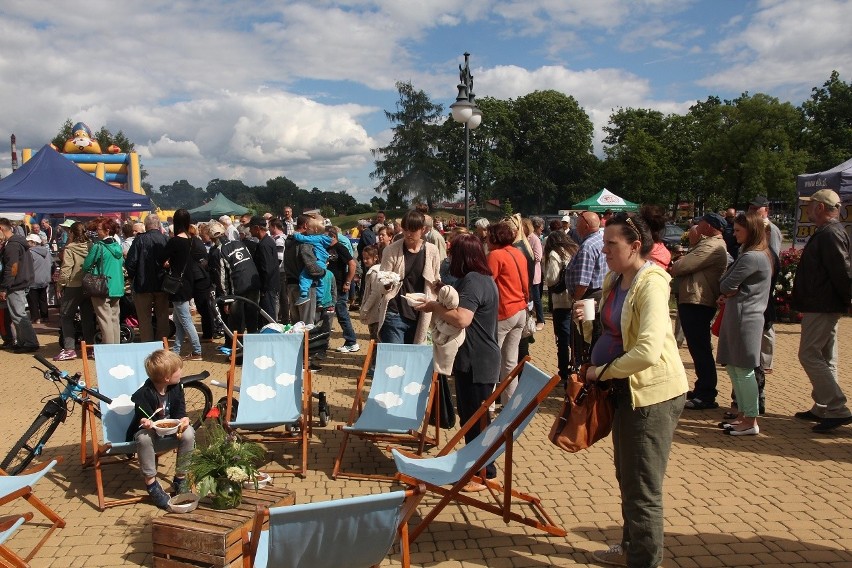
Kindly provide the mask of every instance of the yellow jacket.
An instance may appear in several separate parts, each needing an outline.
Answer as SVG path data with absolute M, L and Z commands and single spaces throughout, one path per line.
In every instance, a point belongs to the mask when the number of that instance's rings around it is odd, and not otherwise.
M 644 407 L 671 399 L 685 393 L 688 389 L 686 374 L 674 337 L 669 312 L 670 277 L 663 269 L 648 261 L 636 276 L 626 296 L 621 317 L 621 331 L 625 354 L 615 360 L 599 378 L 603 380 L 614 378 L 629 378 L 629 383 L 633 408 Z M 617 281 L 618 273 L 609 272 L 603 284 L 601 306 L 605 301 Z

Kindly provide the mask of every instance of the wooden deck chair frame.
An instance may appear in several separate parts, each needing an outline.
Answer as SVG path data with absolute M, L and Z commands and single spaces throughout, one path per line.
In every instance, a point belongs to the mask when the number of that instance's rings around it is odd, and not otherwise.
M 301 446 L 300 467 L 290 469 L 265 467 L 260 469 L 267 473 L 278 473 L 298 475 L 304 477 L 307 471 L 308 448 L 312 430 L 312 376 L 309 364 L 309 335 L 307 331 L 303 335 L 302 369 L 303 373 L 302 396 L 302 412 L 298 423 L 299 431 L 295 433 L 271 429 L 258 431 L 247 430 L 231 427 L 230 420 L 235 393 L 236 369 L 237 358 L 242 356 L 245 351 L 245 334 L 233 332 L 230 365 L 227 377 L 227 389 L 224 427 L 229 431 L 235 431 L 246 439 L 264 444 L 271 443 L 297 443 Z M 243 348 L 238 354 L 239 337 L 243 338 Z
M 65 526 L 66 521 L 34 494 L 33 486 L 62 460 L 57 458 L 49 462 L 45 462 L 25 470 L 16 476 L 9 476 L 4 470 L 0 469 L 0 476 L 18 479 L 24 484 L 7 494 L 0 496 L 0 507 L 19 499 L 25 500 L 34 508 L 45 516 L 51 523 L 50 527 L 38 542 L 29 552 L 26 556 L 22 557 L 6 547 L 4 543 L 0 543 L 0 560 L 4 560 L 14 566 L 27 566 L 28 561 L 40 550 L 54 531 Z M 24 517 L 27 522 L 34 516 L 29 512 L 23 515 L 14 515 L 9 526 L 0 529 L 1 531 L 10 530 L 18 518 Z M 6 516 L 3 520 L 9 522 L 10 518 Z
M 420 484 L 404 491 L 404 499 L 400 507 L 400 515 L 395 538 L 399 542 L 401 558 L 401 565 L 405 568 L 410 568 L 410 542 L 408 525 L 426 491 L 426 485 Z M 244 550 L 243 555 L 243 568 L 253 568 L 262 532 L 269 519 L 269 508 L 258 506 L 251 528 L 251 532 L 244 528 L 242 533 Z M 329 542 L 329 546 L 341 545 L 339 542 Z M 324 503 L 333 503 L 333 499 Z M 323 502 L 315 504 L 320 507 Z
M 107 508 L 140 502 L 148 497 L 143 495 L 111 500 L 106 499 L 103 482 L 103 468 L 112 465 L 128 464 L 129 454 L 108 454 L 109 450 L 112 444 L 108 442 L 100 443 L 100 420 L 95 413 L 95 405 L 100 403 L 96 400 L 87 402 L 81 417 L 82 422 L 81 433 L 81 464 L 85 467 L 90 467 L 94 469 L 99 508 L 102 512 Z M 91 387 L 97 385 L 96 377 L 90 369 L 90 363 L 93 359 L 89 357 L 86 342 L 81 342 L 81 348 L 84 377 L 86 384 Z M 163 338 L 162 345 L 164 349 L 168 349 L 168 339 Z M 89 453 L 89 440 L 91 444 L 91 453 Z
M 501 517 L 506 522 L 515 521 L 556 536 L 565 536 L 567 532 L 555 523 L 536 496 L 518 491 L 513 488 L 513 434 L 548 395 L 560 380 L 559 375 L 553 375 L 546 384 L 507 427 L 488 447 L 477 461 L 450 487 L 436 485 L 401 473 L 396 474 L 397 479 L 408 486 L 424 483 L 428 491 L 438 494 L 442 498 L 411 532 L 411 541 L 415 540 L 451 501 L 481 509 Z M 498 399 L 512 379 L 519 376 L 530 358 L 526 356 L 497 387 L 492 395 L 488 398 L 439 453 L 438 457 L 449 455 L 464 438 L 465 433 L 477 422 L 485 422 L 489 406 Z M 504 475 L 502 485 L 494 480 L 485 480 L 484 467 L 492 460 L 493 455 L 501 445 L 505 445 Z M 461 490 L 470 481 L 485 484 L 487 489 L 483 492 L 489 500 L 475 498 L 473 493 L 465 494 Z M 528 517 L 513 511 L 511 506 L 513 497 L 531 506 L 534 517 Z
M 422 425 L 419 430 L 412 429 L 407 434 L 378 433 L 363 431 L 346 430 L 339 424 L 336 429 L 343 431 L 343 438 L 333 468 L 332 479 L 339 477 L 393 481 L 396 477 L 377 474 L 364 474 L 342 470 L 342 460 L 351 435 L 375 442 L 388 442 L 394 444 L 417 445 L 416 455 L 421 455 L 427 444 L 437 447 L 440 443 L 440 424 L 438 419 L 433 426 L 435 433 L 434 438 L 427 435 L 431 416 L 440 416 L 440 397 L 436 396 L 438 385 L 438 372 L 433 370 L 430 390 Z M 375 354 L 382 344 L 377 344 L 372 339 L 357 385 L 352 407 L 346 425 L 351 426 L 355 423 L 363 411 L 367 376 Z
M 29 521 L 33 518 L 33 513 L 29 512 L 25 514 L 18 514 L 0 517 L 0 564 L 14 568 L 28 568 L 28 559 L 23 558 L 6 546 L 5 541 L 23 524 Z

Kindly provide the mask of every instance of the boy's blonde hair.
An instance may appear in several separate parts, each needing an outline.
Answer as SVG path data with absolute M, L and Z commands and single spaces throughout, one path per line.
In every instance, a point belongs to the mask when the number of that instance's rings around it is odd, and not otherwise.
M 153 381 L 161 381 L 169 377 L 183 367 L 183 361 L 179 355 L 172 351 L 164 349 L 158 349 L 149 355 L 145 361 L 145 367 L 148 377 Z
M 307 216 L 309 219 L 307 226 L 308 230 L 313 234 L 319 234 L 325 232 L 325 226 L 322 217 L 315 214 L 308 214 Z

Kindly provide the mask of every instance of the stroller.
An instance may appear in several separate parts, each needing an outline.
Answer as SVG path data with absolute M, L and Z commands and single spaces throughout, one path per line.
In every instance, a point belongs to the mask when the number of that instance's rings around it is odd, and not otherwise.
M 119 299 L 120 343 L 124 344 L 133 342 L 135 337 L 135 329 L 138 325 L 135 315 L 136 315 L 135 307 L 129 293 Z M 78 347 L 83 339 L 82 315 L 79 306 L 73 320 L 74 326 L 75 346 Z M 95 321 L 95 328 L 94 343 L 98 344 L 102 343 L 102 334 Z M 64 334 L 60 325 L 59 334 L 59 344 L 64 346 Z M 174 331 L 173 323 L 170 327 L 173 335 Z
M 214 312 L 217 323 L 223 329 L 226 339 L 225 344 L 219 348 L 219 352 L 230 357 L 233 332 L 229 327 L 223 316 L 221 307 L 226 305 L 233 306 L 240 303 L 252 306 L 267 323 L 260 328 L 260 333 L 285 333 L 285 327 L 277 322 L 254 301 L 241 296 L 229 295 L 218 297 L 214 306 Z M 330 317 L 334 314 L 323 310 L 319 322 L 308 330 L 308 349 L 312 367 L 319 368 L 314 359 L 323 357 L 328 349 L 332 322 Z M 325 392 L 311 392 L 313 398 L 318 399 L 318 414 L 319 424 L 322 428 L 327 425 L 330 418 L 329 407 Z M 227 401 L 223 396 L 216 404 L 224 415 Z M 235 399 L 232 403 L 232 421 L 236 416 L 239 402 Z M 226 386 L 216 381 L 211 381 L 216 386 Z M 239 351 L 237 360 L 241 363 L 241 358 Z M 238 350 L 243 347 L 238 340 Z

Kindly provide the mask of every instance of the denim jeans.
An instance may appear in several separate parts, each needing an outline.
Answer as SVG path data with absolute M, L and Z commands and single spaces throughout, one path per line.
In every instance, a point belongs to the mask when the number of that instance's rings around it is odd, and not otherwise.
M 685 395 L 645 407 L 631 408 L 630 388 L 623 388 L 616 392 L 616 407 L 613 425 L 614 462 L 622 500 L 623 534 L 622 545 L 626 553 L 628 566 L 634 568 L 655 568 L 661 564 L 663 557 L 664 518 L 663 513 L 663 483 L 674 432 L 685 403 Z
M 408 344 L 413 344 L 416 333 L 417 325 L 417 321 L 406 318 L 395 312 L 388 311 L 379 332 L 380 339 L 382 343 Z
M 185 301 L 181 302 L 173 301 L 173 317 L 176 329 L 176 333 L 173 351 L 180 354 L 182 345 L 184 338 L 188 336 L 192 345 L 192 350 L 193 354 L 201 354 L 202 350 L 198 334 L 191 316 L 189 302 Z
M 7 312 L 15 329 L 15 334 L 18 346 L 25 347 L 38 347 L 39 343 L 30 318 L 27 312 L 27 289 L 22 290 L 12 291 L 7 293 Z
M 337 301 L 335 305 L 335 311 L 337 319 L 342 331 L 344 340 L 344 345 L 349 346 L 357 343 L 357 338 L 351 322 L 350 315 L 348 309 L 348 303 L 349 293 L 345 291 L 338 291 Z
M 570 352 L 572 320 L 572 310 L 569 308 L 560 308 L 552 310 L 553 324 L 557 349 L 557 362 L 559 375 L 565 382 L 570 375 L 571 365 L 571 356 Z
M 693 396 L 703 402 L 715 402 L 717 394 L 717 385 L 718 379 L 716 365 L 712 349 L 711 336 L 711 323 L 716 312 L 716 307 L 702 305 L 681 303 L 677 306 L 683 332 L 686 340 L 687 346 L 694 363 L 696 378 Z

